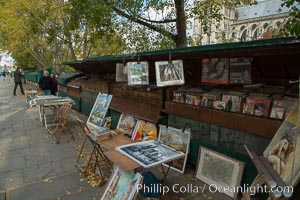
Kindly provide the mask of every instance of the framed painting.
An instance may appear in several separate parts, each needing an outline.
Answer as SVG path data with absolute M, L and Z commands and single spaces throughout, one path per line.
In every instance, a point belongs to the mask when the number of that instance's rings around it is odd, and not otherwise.
M 199 155 L 196 173 L 195 177 L 207 184 L 217 187 L 219 191 L 235 199 L 237 195 L 237 190 L 228 190 L 223 188 L 236 188 L 240 185 L 243 172 L 245 164 L 238 160 L 234 159 L 230 157 L 214 151 L 200 146 L 199 151 Z
M 87 124 L 94 128 L 98 129 L 102 129 L 100 127 L 103 125 L 106 113 L 109 107 L 110 103 L 112 99 L 112 95 L 105 94 L 103 93 L 99 93 L 97 97 L 93 107 L 90 113 L 89 117 L 87 121 Z
M 121 169 L 120 167 L 116 167 L 104 192 L 101 198 L 101 200 L 117 200 L 124 199 L 131 200 L 136 198 L 137 192 L 138 184 L 141 184 L 143 180 L 143 176 L 139 173 L 134 173 L 134 170 L 126 172 Z
M 117 63 L 116 66 L 116 82 L 127 82 L 128 80 L 127 70 L 127 66 L 123 66 L 125 65 L 121 63 Z
M 185 155 L 183 152 L 175 150 L 175 149 L 163 144 L 162 143 L 155 140 L 150 140 L 148 141 L 144 141 L 120 146 L 116 148 L 116 150 L 138 163 L 145 168 L 147 168 L 155 166 L 184 156 Z
M 166 61 L 155 62 L 156 78 L 157 86 L 162 86 L 179 85 L 183 85 L 185 82 L 184 76 L 183 61 L 181 60 L 173 60 L 172 62 Z
M 134 134 L 136 129 L 138 120 L 135 118 L 129 115 L 125 114 L 121 114 L 117 127 L 117 129 L 132 139 L 133 139 Z
M 299 129 L 300 125 L 300 117 L 298 109 L 293 109 L 285 119 L 278 130 L 275 134 L 270 143 L 264 152 L 263 155 L 269 163 L 287 185 L 293 186 L 297 185 L 300 179 L 300 133 Z
M 161 143 L 167 144 L 168 138 L 167 131 L 167 127 L 165 125 L 161 125 L 160 123 L 159 128 L 159 134 L 158 141 L 163 142 Z
M 167 132 L 167 143 L 164 143 L 167 145 L 175 149 L 184 153 L 185 155 L 184 157 L 174 160 L 168 163 L 164 163 L 163 165 L 167 167 L 169 167 L 174 170 L 181 173 L 184 173 L 187 160 L 187 157 L 189 149 L 190 139 L 191 129 L 187 129 L 183 132 L 181 129 L 171 128 L 173 127 L 168 127 Z
M 202 82 L 210 83 L 223 84 L 228 84 L 229 82 L 229 59 L 227 58 L 212 58 L 210 59 L 202 59 L 202 72 L 201 76 Z
M 127 63 L 128 77 L 128 85 L 144 85 L 149 84 L 149 63 L 144 61 L 139 63 L 135 62 L 129 62 Z
M 133 139 L 134 141 L 138 142 L 142 141 L 153 140 L 157 138 L 157 128 L 155 124 L 150 122 L 142 121 L 144 120 L 139 120 L 137 124 L 137 127 L 134 134 Z

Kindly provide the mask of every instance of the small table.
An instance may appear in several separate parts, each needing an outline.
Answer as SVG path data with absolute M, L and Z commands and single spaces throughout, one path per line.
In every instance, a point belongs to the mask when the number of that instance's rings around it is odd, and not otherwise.
M 40 121 L 44 123 L 45 128 L 48 129 L 47 118 L 48 116 L 46 115 L 45 108 L 47 107 L 51 108 L 55 108 L 58 106 L 64 105 L 66 103 L 74 104 L 74 102 L 71 98 L 67 97 L 59 97 L 51 95 L 52 96 L 37 96 L 34 100 L 33 98 L 34 103 L 38 106 L 39 110 L 39 113 Z

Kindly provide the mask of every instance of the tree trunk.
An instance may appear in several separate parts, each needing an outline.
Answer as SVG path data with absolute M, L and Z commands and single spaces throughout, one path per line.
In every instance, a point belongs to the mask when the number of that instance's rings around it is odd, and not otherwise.
M 177 48 L 186 47 L 187 45 L 186 28 L 186 23 L 184 5 L 184 0 L 174 0 L 176 11 L 176 26 L 177 30 L 176 41 L 176 46 Z

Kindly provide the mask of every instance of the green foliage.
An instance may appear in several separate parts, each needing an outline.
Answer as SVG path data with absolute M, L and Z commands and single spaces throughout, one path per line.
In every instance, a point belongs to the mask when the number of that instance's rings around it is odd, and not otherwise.
M 280 31 L 279 35 L 281 36 L 285 36 L 294 35 L 299 36 L 300 34 L 300 12 L 299 7 L 300 9 L 299 0 L 285 0 L 284 1 L 281 6 L 285 6 L 291 9 L 291 11 L 289 14 L 289 16 L 284 26 Z M 298 3 L 298 6 L 296 6 L 296 3 Z

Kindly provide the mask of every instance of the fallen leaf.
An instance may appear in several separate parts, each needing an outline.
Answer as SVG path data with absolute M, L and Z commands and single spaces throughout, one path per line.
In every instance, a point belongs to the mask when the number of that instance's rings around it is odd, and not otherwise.
M 54 181 L 52 179 L 48 178 L 47 179 L 43 179 L 42 182 L 47 183 L 52 183 Z
M 208 198 L 209 199 L 213 199 L 210 195 Z
M 10 177 L 9 182 L 13 182 L 14 180 L 15 179 L 11 178 Z
M 80 181 L 81 182 L 85 181 L 85 179 L 83 178 L 81 178 Z
M 79 192 L 81 192 L 85 189 L 82 187 L 81 187 L 79 188 Z
M 72 193 L 70 191 L 65 191 L 67 192 L 64 194 L 69 195 Z

